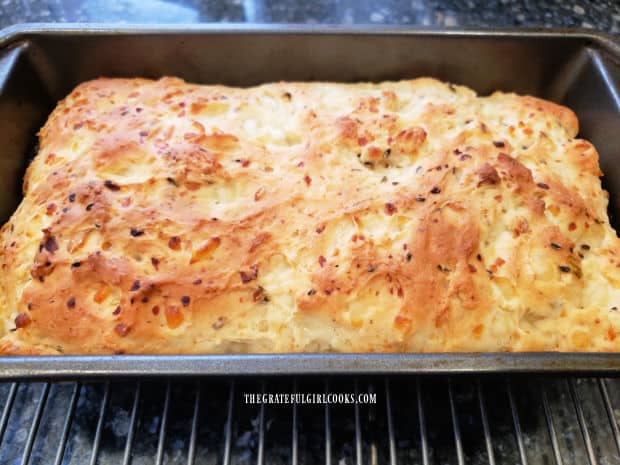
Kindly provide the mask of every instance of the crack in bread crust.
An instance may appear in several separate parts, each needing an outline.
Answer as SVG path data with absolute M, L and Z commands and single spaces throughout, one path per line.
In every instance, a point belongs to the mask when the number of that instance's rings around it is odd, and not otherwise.
M 578 121 L 570 109 L 533 97 L 501 93 L 479 98 L 472 90 L 426 78 L 377 84 L 275 83 L 246 89 L 188 84 L 173 77 L 155 81 L 140 79 L 99 79 L 81 84 L 57 106 L 40 133 L 40 149 L 24 179 L 24 200 L 0 233 L 0 311 L 3 321 L 0 354 L 297 352 L 318 351 L 375 352 L 526 351 L 616 351 L 620 349 L 620 241 L 607 221 L 607 193 L 601 189 L 597 150 L 588 142 L 577 138 Z

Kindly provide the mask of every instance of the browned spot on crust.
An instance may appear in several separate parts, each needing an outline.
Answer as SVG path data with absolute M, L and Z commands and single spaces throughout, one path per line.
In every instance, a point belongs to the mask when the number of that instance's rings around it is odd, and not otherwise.
M 500 183 L 500 178 L 498 174 L 496 169 L 488 163 L 486 163 L 479 168 L 477 172 L 479 179 L 477 186 L 479 187 L 483 185 L 495 185 Z
M 24 328 L 28 326 L 31 322 L 31 320 L 27 313 L 20 313 L 16 316 L 15 320 L 15 324 L 17 329 Z
M 524 190 L 528 188 L 533 183 L 533 179 L 531 171 L 516 159 L 505 153 L 501 152 L 497 156 L 500 168 L 505 174 L 508 180 L 510 180 L 515 186 L 517 191 Z
M 119 337 L 125 337 L 129 334 L 130 330 L 130 327 L 125 324 L 121 323 L 118 323 L 114 328 L 114 329 L 116 333 Z

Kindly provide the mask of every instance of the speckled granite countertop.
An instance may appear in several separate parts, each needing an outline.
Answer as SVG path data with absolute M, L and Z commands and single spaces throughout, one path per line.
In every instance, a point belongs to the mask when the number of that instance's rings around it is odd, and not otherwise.
M 516 26 L 543 27 L 561 26 L 594 28 L 611 33 L 620 33 L 620 2 L 608 0 L 487 0 L 300 0 L 0 0 L 0 27 L 23 22 L 59 22 L 190 23 L 219 22 L 337 24 L 400 24 L 429 27 L 512 27 Z

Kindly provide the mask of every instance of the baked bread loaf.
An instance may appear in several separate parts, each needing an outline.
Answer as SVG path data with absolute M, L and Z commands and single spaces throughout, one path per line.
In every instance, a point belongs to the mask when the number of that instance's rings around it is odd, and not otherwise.
M 40 133 L 40 148 L 25 177 L 23 202 L 0 233 L 0 314 L 2 322 L 1 354 L 164 354 L 299 352 L 612 351 L 620 350 L 620 242 L 607 217 L 608 194 L 601 188 L 597 150 L 588 142 L 577 138 L 578 121 L 569 109 L 534 97 L 503 93 L 480 98 L 470 89 L 425 78 L 376 84 L 280 83 L 248 88 L 191 85 L 173 77 L 153 81 L 141 79 L 99 79 L 81 84 L 57 106 Z

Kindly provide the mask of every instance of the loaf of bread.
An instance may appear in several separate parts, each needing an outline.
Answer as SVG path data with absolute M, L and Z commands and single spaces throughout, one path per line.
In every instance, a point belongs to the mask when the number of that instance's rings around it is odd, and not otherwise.
M 154 81 L 142 79 L 99 79 L 81 84 L 57 106 L 40 133 L 40 148 L 25 176 L 23 201 L 0 234 L 0 354 L 176 354 L 320 352 L 620 351 L 620 242 L 607 217 L 608 194 L 601 187 L 597 152 L 589 142 L 576 138 L 579 122 L 569 109 L 538 98 L 502 93 L 480 98 L 468 88 L 425 78 L 398 82 L 348 84 L 283 82 L 250 88 L 191 85 L 173 77 Z

